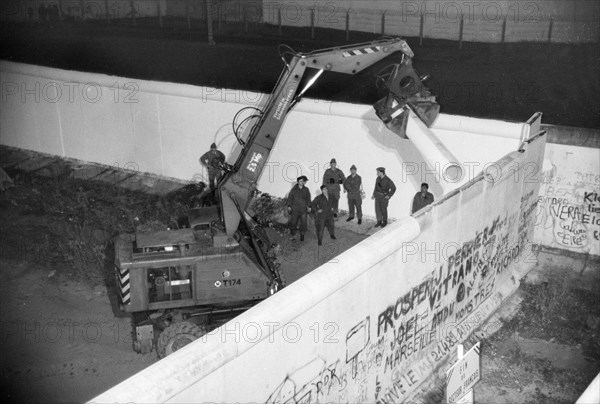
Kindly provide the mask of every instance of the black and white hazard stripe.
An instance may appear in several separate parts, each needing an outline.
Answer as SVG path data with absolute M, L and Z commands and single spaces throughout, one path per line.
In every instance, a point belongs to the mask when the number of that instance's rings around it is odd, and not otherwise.
M 381 51 L 381 47 L 379 46 L 372 46 L 374 47 L 369 47 L 358 49 L 351 50 L 342 52 L 342 56 L 345 57 L 349 57 L 367 54 L 375 53 Z
M 121 303 L 124 304 L 129 304 L 131 300 L 130 289 L 130 276 L 129 269 L 126 268 L 122 269 L 117 268 L 117 275 L 118 273 L 117 279 L 119 286 L 118 290 Z

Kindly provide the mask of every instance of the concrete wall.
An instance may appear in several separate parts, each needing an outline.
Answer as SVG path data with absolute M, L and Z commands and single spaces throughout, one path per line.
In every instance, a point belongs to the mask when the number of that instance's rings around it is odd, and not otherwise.
M 505 174 L 490 182 L 482 175 L 413 218 L 406 218 L 377 233 L 215 331 L 95 398 L 91 402 L 255 402 L 272 403 L 295 402 L 311 403 L 326 402 L 421 402 L 428 390 L 426 378 L 454 355 L 456 345 L 471 336 L 488 316 L 519 286 L 519 280 L 536 261 L 530 242 L 533 236 L 539 182 L 527 182 L 510 174 L 508 167 L 542 163 L 545 139 L 538 136 L 520 152 L 510 152 L 497 163 Z
M 265 95 L 241 91 L 197 87 L 186 85 L 142 81 L 4 62 L 0 62 L 2 86 L 2 119 L 0 123 L 0 142 L 5 145 L 142 171 L 185 180 L 207 180 L 207 174 L 197 161 L 214 140 L 227 156 L 229 163 L 234 163 L 239 150 L 231 128 L 231 121 L 239 108 L 264 102 Z M 390 217 L 400 218 L 409 214 L 413 196 L 424 181 L 431 183 L 430 191 L 438 198 L 445 193 L 442 164 L 429 162 L 413 144 L 425 129 L 415 118 L 409 121 L 408 132 L 413 141 L 400 138 L 385 128 L 369 106 L 326 102 L 319 100 L 303 100 L 288 116 L 259 183 L 259 190 L 281 197 L 285 196 L 299 175 L 307 175 L 314 196 L 332 156 L 337 159 L 339 167 L 347 174 L 354 163 L 363 177 L 364 188 L 369 197 L 374 187 L 376 166 L 384 166 L 399 190 L 390 202 Z M 445 142 L 449 150 L 467 166 L 464 177 L 456 179 L 457 184 L 467 181 L 506 153 L 517 148 L 528 130 L 528 125 L 443 115 L 439 118 L 433 133 Z M 364 205 L 365 215 L 374 216 L 374 203 L 368 198 Z M 481 148 L 480 143 L 485 140 L 491 147 Z M 341 209 L 347 208 L 346 201 L 341 201 Z
M 32 66 L 1 61 L 0 66 L 2 95 L 0 129 L 0 144 L 186 180 L 206 180 L 207 175 L 196 160 L 214 140 L 233 163 L 239 151 L 231 129 L 231 121 L 240 107 L 260 105 L 266 99 L 264 95 L 243 91 L 197 87 L 170 83 L 151 82 Z M 445 192 L 442 175 L 443 165 L 429 161 L 415 146 L 415 140 L 424 133 L 416 120 L 409 120 L 409 140 L 400 139 L 382 125 L 369 106 L 326 102 L 319 100 L 304 100 L 288 115 L 258 188 L 275 196 L 285 196 L 298 176 L 302 174 L 309 176 L 309 186 L 314 196 L 330 158 L 335 157 L 341 169 L 347 173 L 351 164 L 356 164 L 368 195 L 374 189 L 375 167 L 385 166 L 399 189 L 389 207 L 390 217 L 401 218 L 409 214 L 412 198 L 422 181 L 431 183 L 430 189 L 438 200 Z M 529 176 L 540 171 L 544 173 L 538 208 L 536 240 L 547 246 L 600 255 L 598 200 L 600 132 L 575 128 L 548 127 L 549 139 L 544 167 L 527 167 Z M 492 178 L 499 173 L 494 161 L 518 147 L 530 130 L 529 125 L 446 115 L 441 114 L 431 130 L 463 165 L 465 174 L 456 184 L 472 179 L 483 170 Z M 364 203 L 365 215 L 374 216 L 374 204 L 367 198 Z M 347 202 L 342 199 L 340 206 L 346 210 Z
M 311 9 L 314 9 L 314 23 L 316 27 L 345 30 L 347 14 L 349 30 L 377 33 L 382 33 L 382 15 L 385 14 L 384 33 L 389 35 L 416 36 L 421 35 L 421 16 L 423 15 L 423 37 L 458 40 L 460 35 L 461 16 L 463 20 L 463 40 L 482 42 L 501 42 L 503 35 L 506 42 L 535 41 L 572 42 L 598 42 L 600 30 L 597 23 L 600 13 L 599 2 L 586 0 L 557 0 L 535 1 L 506 0 L 494 1 L 488 0 L 475 2 L 467 1 L 413 0 L 398 1 L 390 0 L 346 0 L 336 1 L 320 0 L 305 2 L 290 0 L 284 0 L 275 2 L 264 1 L 264 21 L 277 25 L 280 11 L 282 24 L 288 26 L 311 26 Z
M 537 211 L 536 240 L 546 246 L 578 252 L 600 255 L 600 130 L 587 130 L 571 128 L 564 128 L 560 130 L 550 127 L 548 131 L 550 138 L 546 151 L 547 162 L 543 168 L 544 172 Z M 571 142 L 565 141 L 570 133 Z

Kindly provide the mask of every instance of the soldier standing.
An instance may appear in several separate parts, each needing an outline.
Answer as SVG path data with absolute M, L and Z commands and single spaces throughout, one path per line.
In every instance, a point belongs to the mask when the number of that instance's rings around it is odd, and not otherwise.
M 345 176 L 341 170 L 337 168 L 337 163 L 335 158 L 332 158 L 330 162 L 330 167 L 325 172 L 323 178 L 323 184 L 328 188 L 328 194 L 329 198 L 331 198 L 334 209 L 334 218 L 337 218 L 338 214 L 338 208 L 340 196 L 340 184 L 344 184 Z
M 310 211 L 311 201 L 311 197 L 309 189 L 305 185 L 308 179 L 306 176 L 301 176 L 297 178 L 297 183 L 290 191 L 287 198 L 287 208 L 290 215 L 290 221 L 289 221 L 291 237 L 294 239 L 297 226 L 300 224 L 300 241 L 304 241 L 304 236 L 307 229 L 307 216 Z
M 373 227 L 384 227 L 387 225 L 388 215 L 387 208 L 389 203 L 389 199 L 392 197 L 396 190 L 396 188 L 392 180 L 386 176 L 384 167 L 377 167 L 377 176 L 375 188 L 372 197 L 375 201 L 375 205 L 377 224 Z
M 349 216 L 346 220 L 347 222 L 353 220 L 355 213 L 355 208 L 357 216 L 359 226 L 362 222 L 362 181 L 361 176 L 357 174 L 357 169 L 355 165 L 352 165 L 350 168 L 351 175 L 347 177 L 344 181 L 344 192 L 348 193 Z
M 333 215 L 334 211 L 333 200 L 328 194 L 328 187 L 323 184 L 320 188 L 322 193 L 314 199 L 312 203 L 315 214 L 315 224 L 317 237 L 319 246 L 322 246 L 322 239 L 325 227 L 327 227 L 329 233 L 332 239 L 336 239 L 334 231 L 334 224 Z
M 199 160 L 201 164 L 205 166 L 208 170 L 209 180 L 209 184 L 211 192 L 214 192 L 219 181 L 222 176 L 222 168 L 225 162 L 225 156 L 222 152 L 217 149 L 217 145 L 214 143 L 212 143 L 209 151 L 202 155 Z

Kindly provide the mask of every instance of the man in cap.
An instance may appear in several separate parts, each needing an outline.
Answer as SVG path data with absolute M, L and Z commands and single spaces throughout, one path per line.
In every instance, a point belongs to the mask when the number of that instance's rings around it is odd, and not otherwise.
M 377 176 L 375 188 L 372 197 L 375 201 L 375 206 L 377 222 L 376 227 L 385 227 L 387 224 L 388 215 L 387 208 L 389 203 L 389 199 L 392 197 L 396 190 L 396 188 L 392 180 L 386 176 L 384 167 L 377 167 Z
M 225 163 L 225 156 L 222 152 L 217 149 L 217 145 L 214 143 L 212 143 L 209 151 L 202 155 L 199 160 L 201 164 L 207 168 L 209 177 L 209 184 L 211 192 L 214 192 L 219 181 L 222 176 L 222 168 Z
M 411 214 L 413 214 L 421 209 L 426 206 L 434 202 L 434 195 L 427 191 L 429 187 L 427 183 L 421 183 L 421 191 L 416 193 L 414 197 L 412 207 Z
M 340 185 L 345 181 L 345 176 L 341 170 L 337 168 L 337 163 L 335 158 L 332 158 L 330 162 L 330 167 L 325 172 L 323 178 L 323 185 L 327 186 L 329 197 L 331 198 L 334 209 L 334 217 L 337 218 L 339 200 L 340 196 Z
M 305 185 L 308 179 L 304 175 L 297 178 L 297 184 L 293 186 L 288 195 L 287 200 L 287 208 L 290 215 L 290 220 L 289 222 L 292 239 L 294 239 L 297 226 L 299 221 L 300 227 L 300 241 L 304 241 L 304 237 L 307 227 L 307 215 L 310 211 L 311 201 L 311 197 L 309 189 Z
M 312 204 L 315 214 L 315 224 L 317 237 L 319 246 L 322 246 L 322 239 L 325 227 L 327 227 L 329 233 L 332 239 L 336 239 L 334 232 L 334 224 L 333 215 L 334 211 L 333 200 L 328 194 L 328 187 L 323 184 L 320 188 L 322 193 L 313 200 Z
M 357 169 L 355 165 L 352 165 L 350 168 L 351 175 L 345 179 L 343 184 L 344 188 L 344 192 L 348 193 L 349 216 L 346 220 L 347 222 L 354 219 L 355 209 L 357 214 L 358 222 L 359 226 L 362 222 L 362 181 L 361 176 L 357 174 Z

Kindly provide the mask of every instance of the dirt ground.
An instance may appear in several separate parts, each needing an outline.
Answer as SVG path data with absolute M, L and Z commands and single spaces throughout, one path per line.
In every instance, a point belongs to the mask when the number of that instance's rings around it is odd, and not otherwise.
M 112 280 L 110 237 L 112 233 L 127 230 L 130 217 L 152 225 L 168 219 L 156 205 L 162 204 L 167 210 L 171 201 L 90 181 L 55 179 L 12 173 L 16 186 L 0 194 L 1 255 L 0 262 L 3 281 L 0 285 L 0 305 L 2 350 L 0 368 L 3 402 L 84 402 L 157 361 L 156 353 L 138 355 L 132 349 L 131 319 L 117 310 L 115 286 Z M 476 403 L 523 403 L 536 404 L 573 403 L 600 369 L 599 323 L 600 319 L 598 261 L 541 253 L 539 265 L 529 275 L 518 294 L 512 299 L 513 313 L 498 333 L 482 341 L 482 380 L 475 389 Z M 337 242 L 326 239 L 324 248 L 317 249 L 315 235 L 310 230 L 302 246 L 282 233 L 280 261 L 290 283 L 365 238 L 350 226 L 348 230 L 339 229 Z M 372 224 L 363 223 L 363 234 Z M 338 227 L 346 227 L 340 219 Z M 84 200 L 90 208 L 83 209 Z
M 80 402 L 88 400 L 158 360 L 155 352 L 141 356 L 132 351 L 132 319 L 118 310 L 112 263 L 114 259 L 111 240 L 117 233 L 148 227 L 165 229 L 173 220 L 171 212 L 182 211 L 178 194 L 161 197 L 127 190 L 96 182 L 74 179 L 67 176 L 51 178 L 31 175 L 7 169 L 16 186 L 0 194 L 0 264 L 3 281 L 0 285 L 0 309 L 2 346 L 0 368 L 3 401 L 16 402 Z M 283 231 L 278 240 L 282 248 L 278 255 L 285 278 L 289 284 L 364 239 L 365 235 L 341 229 L 337 230 L 338 239 L 333 241 L 326 234 L 323 246 L 318 248 L 313 226 L 311 222 L 305 242 L 294 241 Z M 366 221 L 363 225 L 365 230 L 373 225 Z
M 497 333 L 482 342 L 482 379 L 473 391 L 476 403 L 510 404 L 514 403 L 545 404 L 574 403 L 600 371 L 600 259 L 566 255 L 558 251 L 548 251 L 538 255 L 538 264 L 523 280 L 519 291 L 504 306 L 514 305 L 514 313 Z

